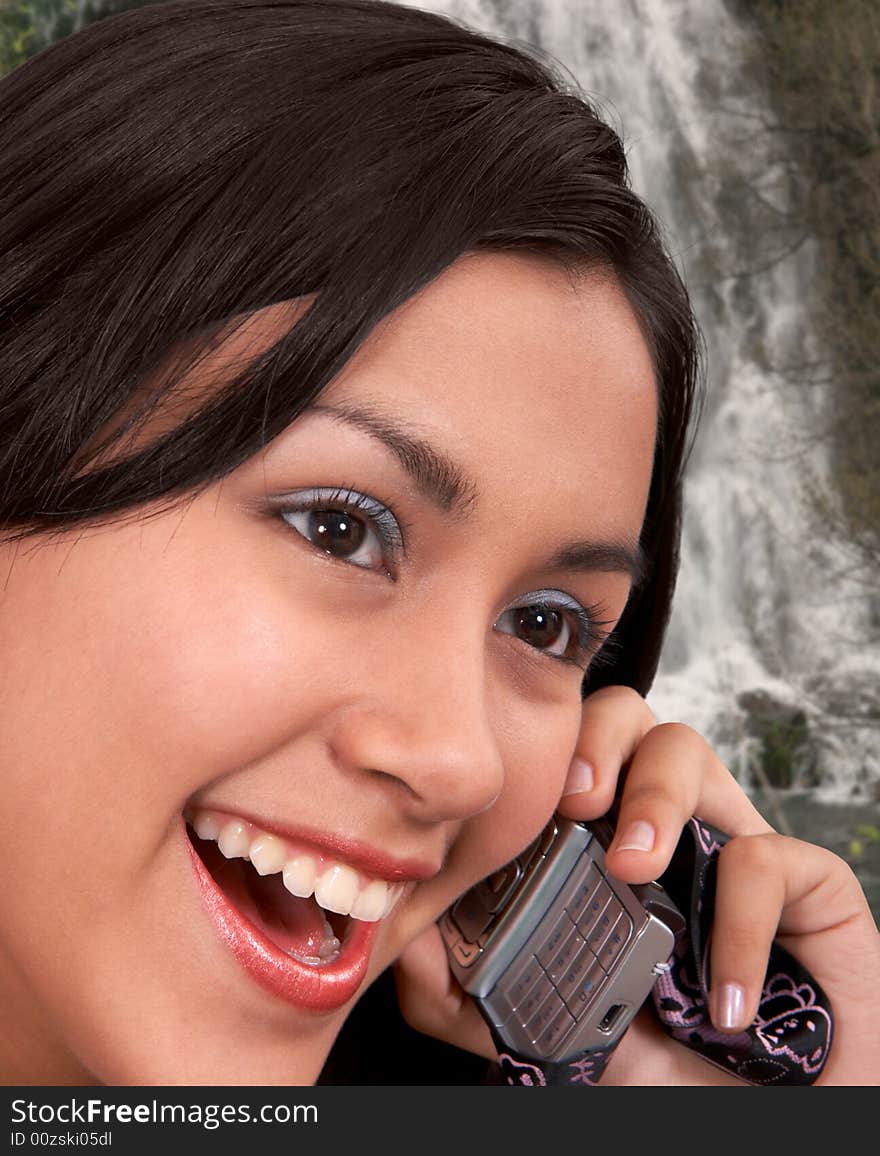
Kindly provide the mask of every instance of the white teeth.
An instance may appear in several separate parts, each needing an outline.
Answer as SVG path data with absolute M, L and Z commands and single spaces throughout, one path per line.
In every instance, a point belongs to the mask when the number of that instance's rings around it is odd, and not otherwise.
M 287 861 L 283 869 L 283 884 L 295 896 L 305 898 L 311 896 L 314 891 L 317 874 L 316 862 L 310 855 L 301 855 Z
M 261 876 L 276 873 L 282 870 L 287 859 L 287 847 L 279 838 L 270 834 L 260 834 L 250 844 L 249 852 L 251 862 Z
M 233 858 L 238 857 L 247 858 L 251 840 L 245 823 L 240 820 L 232 819 L 223 825 L 217 838 L 218 847 L 226 858 Z
M 396 904 L 398 900 L 403 893 L 405 886 L 403 883 L 399 882 L 388 886 L 388 892 L 386 905 L 381 917 L 383 918 L 389 914 Z
M 319 877 L 315 885 L 315 900 L 325 909 L 348 916 L 358 896 L 359 888 L 358 874 L 352 868 L 339 864 L 334 864 Z
M 217 815 L 209 811 L 186 809 L 184 816 L 194 829 L 199 838 L 216 841 L 221 852 L 227 859 L 238 858 L 249 860 L 261 876 L 281 872 L 284 887 L 296 897 L 307 898 L 313 895 L 321 908 L 367 922 L 375 922 L 388 915 L 405 889 L 403 882 L 389 883 L 382 879 L 364 880 L 354 868 L 321 856 L 316 857 L 303 852 L 291 855 L 291 849 L 284 839 L 256 829 L 254 825 L 243 820 Z M 327 930 L 328 941 L 334 937 L 328 925 Z
M 350 913 L 352 917 L 364 921 L 376 921 L 382 918 L 385 912 L 388 901 L 388 885 L 382 880 L 374 880 L 357 896 L 351 908 Z
M 203 839 L 216 841 L 221 829 L 221 824 L 215 817 L 207 813 L 202 812 L 196 815 L 194 823 L 194 828 L 199 838 Z

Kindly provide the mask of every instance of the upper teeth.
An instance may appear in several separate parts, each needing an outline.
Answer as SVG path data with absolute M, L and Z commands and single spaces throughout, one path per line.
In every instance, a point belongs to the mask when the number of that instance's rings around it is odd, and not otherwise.
M 297 849 L 279 837 L 263 831 L 245 820 L 202 809 L 185 812 L 185 817 L 200 838 L 216 841 L 224 857 L 248 859 L 261 876 L 281 872 L 284 886 L 294 895 L 305 898 L 313 895 L 321 908 L 365 921 L 378 921 L 390 913 L 404 888 L 403 883 L 390 883 L 382 879 L 365 877 L 351 866 L 311 850 Z

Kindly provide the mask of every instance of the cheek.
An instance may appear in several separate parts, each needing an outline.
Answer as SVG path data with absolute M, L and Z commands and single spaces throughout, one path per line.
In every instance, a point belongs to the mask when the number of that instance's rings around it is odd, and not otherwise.
M 501 795 L 490 809 L 468 821 L 458 836 L 442 874 L 423 889 L 419 915 L 406 930 L 405 939 L 410 939 L 436 918 L 459 895 L 475 883 L 506 863 L 527 846 L 542 830 L 558 803 L 580 730 L 581 718 L 580 699 L 540 711 L 540 720 L 536 719 L 535 710 L 522 707 L 504 716 L 498 732 L 503 738 L 505 762 L 505 784 Z
M 144 591 L 135 612 L 145 628 L 138 630 L 123 660 L 115 657 L 109 678 L 132 689 L 132 695 L 115 699 L 116 725 L 134 740 L 138 758 L 167 774 L 173 769 L 183 797 L 217 777 L 263 761 L 315 724 L 330 709 L 329 694 L 338 681 L 340 644 L 327 620 L 301 592 L 255 573 L 253 564 L 226 565 L 221 574 L 194 571 L 172 597 L 155 590 Z
M 74 549 L 66 569 L 49 553 L 28 573 L 21 567 L 0 613 L 0 719 L 0 760 L 6 797 L 53 842 L 90 830 L 139 847 L 143 855 L 193 791 L 220 776 L 267 755 L 294 734 L 304 718 L 320 714 L 320 688 L 334 685 L 327 667 L 326 622 L 237 559 L 218 566 L 205 562 L 210 552 L 181 554 L 163 564 L 159 550 L 144 552 L 139 569 L 112 570 L 104 550 L 88 556 L 84 543 L 79 560 Z M 122 545 L 118 551 L 137 555 L 136 547 Z
M 136 736 L 141 757 L 157 765 L 188 767 L 196 779 L 234 769 L 259 757 L 280 740 L 294 716 L 299 697 L 295 676 L 297 664 L 307 662 L 311 640 L 264 601 L 257 600 L 253 589 L 224 577 L 203 583 L 197 597 L 181 595 L 171 599 L 147 595 L 140 615 L 147 628 L 138 632 L 123 661 L 113 662 L 119 683 L 137 687 L 132 699 L 116 699 L 119 724 L 126 733 Z M 207 580 L 204 575 L 194 579 L 194 588 Z
M 534 720 L 534 712 L 524 710 L 518 731 L 512 731 L 509 723 L 503 732 L 507 741 L 505 787 L 495 806 L 472 821 L 473 827 L 462 840 L 466 851 L 470 846 L 473 859 L 480 862 L 479 878 L 502 865 L 524 848 L 543 828 L 558 803 L 579 733 L 581 714 L 579 701 L 575 705 L 542 711 L 540 721 Z

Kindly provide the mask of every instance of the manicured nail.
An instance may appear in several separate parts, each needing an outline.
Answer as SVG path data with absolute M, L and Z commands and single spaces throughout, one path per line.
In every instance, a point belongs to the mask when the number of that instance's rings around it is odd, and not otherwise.
M 648 821 L 638 820 L 631 824 L 615 847 L 615 851 L 630 850 L 636 850 L 645 852 L 653 850 L 655 839 L 655 829 Z
M 715 1003 L 717 1014 L 716 1026 L 723 1029 L 733 1029 L 744 1027 L 745 991 L 741 985 L 736 983 L 723 983 L 715 995 Z
M 585 792 L 592 790 L 594 783 L 594 774 L 592 766 L 581 758 L 574 758 L 571 762 L 564 788 L 563 795 Z

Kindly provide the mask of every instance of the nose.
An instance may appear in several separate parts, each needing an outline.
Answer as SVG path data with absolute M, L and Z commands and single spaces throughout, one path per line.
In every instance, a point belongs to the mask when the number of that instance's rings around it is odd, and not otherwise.
M 410 613 L 408 625 L 399 615 L 383 627 L 381 645 L 360 651 L 368 656 L 358 667 L 356 697 L 338 714 L 331 741 L 336 759 L 350 772 L 385 777 L 400 806 L 417 821 L 464 820 L 492 806 L 505 782 L 502 755 L 492 717 L 483 632 L 472 614 L 452 628 L 426 628 L 426 622 L 450 622 L 443 615 Z

